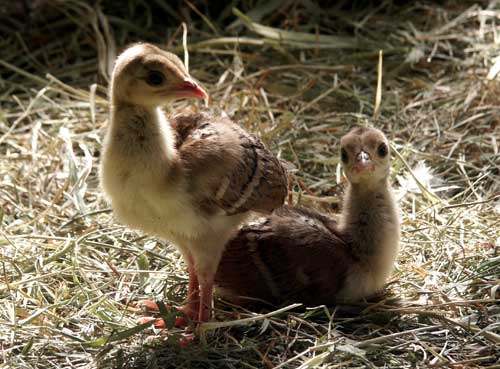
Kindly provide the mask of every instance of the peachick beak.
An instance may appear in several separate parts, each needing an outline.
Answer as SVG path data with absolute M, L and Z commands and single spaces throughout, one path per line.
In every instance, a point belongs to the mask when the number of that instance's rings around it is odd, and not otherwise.
M 203 88 L 200 87 L 197 82 L 192 79 L 188 77 L 183 80 L 175 90 L 175 96 L 180 97 L 189 97 L 207 100 L 208 99 L 208 95 Z
M 359 173 L 360 172 L 369 171 L 373 171 L 375 167 L 374 164 L 371 159 L 370 155 L 364 151 L 361 151 L 356 157 L 356 162 L 353 167 L 353 169 Z
M 370 155 L 364 151 L 361 151 L 357 156 L 356 158 L 359 163 L 363 165 L 365 165 L 372 161 L 371 160 Z

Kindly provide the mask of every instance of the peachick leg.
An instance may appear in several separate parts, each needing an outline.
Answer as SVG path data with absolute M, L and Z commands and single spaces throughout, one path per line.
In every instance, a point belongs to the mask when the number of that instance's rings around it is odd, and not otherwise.
M 212 305 L 213 279 L 213 275 L 204 278 L 200 285 L 200 293 L 199 316 L 199 323 L 203 323 L 208 321 L 211 317 Z
M 188 266 L 189 280 L 188 287 L 187 304 L 180 309 L 183 312 L 194 322 L 198 321 L 199 317 L 198 316 L 200 308 L 200 291 L 198 277 L 194 265 L 194 260 L 190 254 L 187 259 Z M 140 300 L 140 305 L 144 306 L 150 310 L 159 311 L 158 305 L 153 300 Z M 180 316 L 176 319 L 175 326 L 179 328 L 187 325 L 186 319 L 182 316 Z M 164 320 L 158 320 L 153 324 L 158 328 L 165 328 L 166 326 Z M 139 323 L 141 324 L 157 319 L 153 317 L 144 317 L 139 319 Z
M 197 274 L 195 270 L 194 261 L 190 254 L 188 257 L 188 267 L 189 279 L 188 288 L 187 303 L 181 310 L 193 321 L 198 321 L 198 314 L 200 303 L 200 291 L 198 278 Z M 185 320 L 183 316 L 177 318 L 176 322 L 176 326 L 179 327 L 186 326 L 187 322 Z

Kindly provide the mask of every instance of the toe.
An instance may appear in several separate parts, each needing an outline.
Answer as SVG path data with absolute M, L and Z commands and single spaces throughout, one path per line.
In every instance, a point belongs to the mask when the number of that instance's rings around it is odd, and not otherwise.
M 159 309 L 158 305 L 155 301 L 146 299 L 144 300 L 140 300 L 137 302 L 137 306 L 146 308 L 147 310 L 158 311 L 159 311 Z
M 156 327 L 158 328 L 162 328 L 162 329 L 166 327 L 165 321 L 162 319 L 160 319 L 152 317 L 142 317 L 137 320 L 138 324 L 143 324 L 148 323 L 154 321 L 152 324 Z
M 185 347 L 192 343 L 195 339 L 196 337 L 194 334 L 190 333 L 191 334 L 186 334 L 182 335 L 179 339 L 179 344 L 183 347 Z

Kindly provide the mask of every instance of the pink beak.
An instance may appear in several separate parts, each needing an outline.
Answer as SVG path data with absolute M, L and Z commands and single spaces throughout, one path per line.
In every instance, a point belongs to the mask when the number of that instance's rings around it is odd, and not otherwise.
M 189 78 L 185 78 L 184 81 L 179 84 L 175 91 L 175 97 L 188 97 L 202 99 L 208 99 L 208 94 L 193 80 Z
M 361 151 L 356 157 L 356 162 L 353 167 L 354 170 L 359 173 L 360 172 L 367 170 L 368 171 L 374 171 L 375 167 L 374 164 L 371 159 L 369 154 L 364 151 Z

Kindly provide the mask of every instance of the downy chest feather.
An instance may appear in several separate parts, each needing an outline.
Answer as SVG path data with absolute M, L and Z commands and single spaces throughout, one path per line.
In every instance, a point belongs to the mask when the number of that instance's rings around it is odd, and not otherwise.
M 116 114 L 106 138 L 106 142 L 101 169 L 102 186 L 111 203 L 114 213 L 120 221 L 132 227 L 170 240 L 174 233 L 193 238 L 197 236 L 207 221 L 199 212 L 186 188 L 185 181 L 180 171 L 177 176 L 172 176 L 172 164 L 176 160 L 175 137 L 168 123 L 160 112 L 127 112 L 122 110 Z
M 355 253 L 359 259 L 347 277 L 345 287 L 338 295 L 340 301 L 351 301 L 368 296 L 382 289 L 392 270 L 399 248 L 399 239 L 400 233 L 398 212 L 390 191 L 384 189 L 381 193 L 373 194 L 369 199 L 356 196 L 350 199 L 347 223 L 351 224 L 352 228 L 350 232 Z
M 227 232 L 227 227 L 232 228 L 241 221 L 241 215 L 226 216 L 222 209 L 219 213 L 211 214 L 204 214 L 199 208 L 187 190 L 183 177 L 172 183 L 167 180 L 160 180 L 155 169 L 148 173 L 143 169 L 143 175 L 138 175 L 139 171 L 127 166 L 127 170 L 117 171 L 117 175 L 110 181 L 111 186 L 107 192 L 110 198 L 113 210 L 119 221 L 131 227 L 176 243 L 181 239 L 194 239 L 207 236 L 221 236 Z

